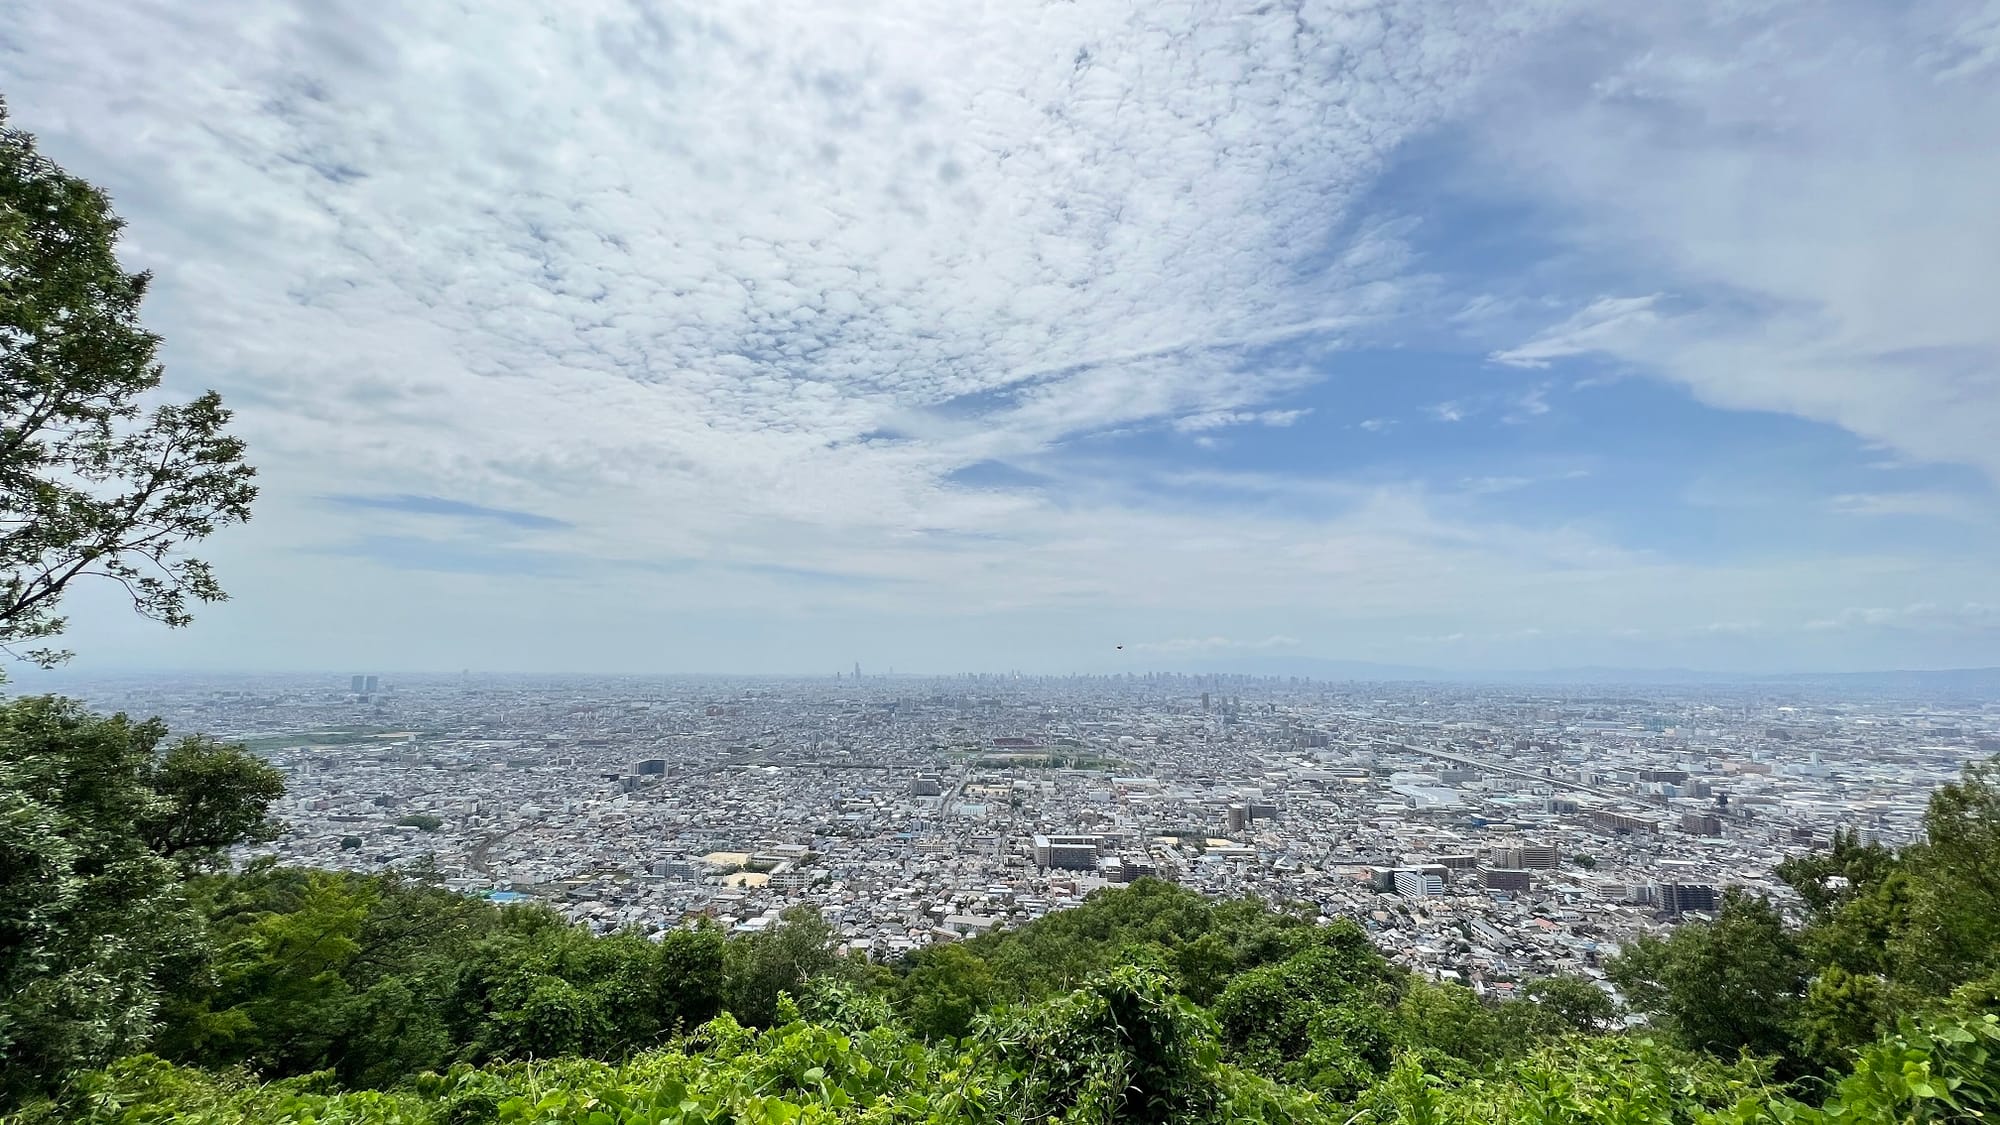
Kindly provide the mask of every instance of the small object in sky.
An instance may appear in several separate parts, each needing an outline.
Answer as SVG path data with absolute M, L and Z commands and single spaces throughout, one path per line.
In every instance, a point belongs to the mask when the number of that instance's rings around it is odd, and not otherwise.
M 1117 650 L 1122 651 L 1124 647 L 1121 643 L 1120 645 L 1115 646 Z

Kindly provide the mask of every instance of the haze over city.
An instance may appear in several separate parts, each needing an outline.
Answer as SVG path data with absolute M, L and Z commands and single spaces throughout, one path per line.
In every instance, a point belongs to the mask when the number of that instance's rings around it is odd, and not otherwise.
M 2000 210 L 2000 22 L 1974 4 L 1402 4 L 1326 13 L 1130 4 L 372 5 L 279 3 L 13 5 L 0 29 L 0 91 L 48 156 L 112 193 L 128 265 L 155 272 L 144 320 L 163 337 L 168 394 L 221 389 L 261 475 L 255 519 L 204 544 L 232 597 L 180 631 L 137 620 L 103 586 L 69 595 L 76 673 L 132 668 L 803 672 L 1005 670 L 1109 672 L 1335 659 L 1499 672 L 1588 665 L 1760 672 L 2000 665 L 2000 442 Z

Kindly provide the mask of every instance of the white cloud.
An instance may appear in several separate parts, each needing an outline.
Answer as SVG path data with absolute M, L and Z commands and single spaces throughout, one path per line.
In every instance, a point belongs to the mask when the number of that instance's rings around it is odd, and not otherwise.
M 1178 432 L 1190 433 L 1238 425 L 1259 425 L 1271 427 L 1288 427 L 1311 412 L 1310 408 L 1255 411 L 1212 411 L 1183 417 L 1175 420 L 1173 426 Z
M 1460 483 L 1460 487 L 1463 491 L 1478 495 L 1487 495 L 1513 491 L 1536 483 L 1534 478 L 1522 476 L 1487 476 L 1475 478 L 1465 478 Z
M 1805 627 L 1810 630 L 1887 629 L 1935 632 L 2000 632 L 2000 606 L 1971 602 L 1956 604 L 1920 602 L 1898 607 L 1850 608 L 1832 617 L 1810 620 Z
M 1180 654 L 1262 650 L 1295 647 L 1301 643 L 1297 638 L 1281 635 L 1271 635 L 1260 639 L 1242 640 L 1219 636 L 1187 637 L 1154 642 L 1145 642 L 1129 646 L 1132 650 L 1168 654 Z
M 1627 297 L 1607 297 L 1598 299 L 1520 346 L 1492 353 L 1488 358 L 1493 362 L 1514 367 L 1539 369 L 1548 367 L 1552 361 L 1602 351 L 1611 351 L 1657 324 L 1660 320 L 1655 308 L 1659 296 Z
M 54 5 L 23 11 L 6 32 L 14 115 L 58 157 L 112 188 L 129 219 L 132 258 L 158 274 L 150 316 L 168 337 L 171 385 L 221 384 L 272 478 L 265 514 L 319 491 L 415 491 L 564 516 L 578 527 L 560 546 L 598 558 L 790 559 L 840 538 L 946 531 L 1014 537 L 1032 500 L 949 488 L 949 473 L 986 459 L 1023 457 L 1074 435 L 1166 418 L 1192 431 L 1227 424 L 1289 425 L 1304 413 L 1263 404 L 1319 376 L 1245 359 L 1270 344 L 1330 345 L 1398 300 L 1396 236 L 1349 209 L 1397 142 L 1448 117 L 1473 94 L 1493 44 L 1520 36 L 1541 17 L 1515 5 L 1357 14 L 1248 9 L 1224 21 L 1111 2 L 919 12 L 894 4 L 625 5 L 270 4 Z M 314 541 L 344 526 L 322 512 L 319 520 L 272 520 Z
M 1553 409 L 1546 399 L 1551 387 L 1545 384 L 1530 389 L 1515 398 L 1507 411 L 1502 417 L 1503 421 L 1510 424 L 1522 424 L 1549 413 Z
M 1993 522 L 1995 514 L 1993 508 L 1963 494 L 1937 491 L 1847 493 L 1835 496 L 1828 503 L 1828 509 L 1839 514 L 1867 517 L 1924 517 L 1971 523 Z
M 1987 185 L 2000 181 L 2000 85 L 1991 66 L 1992 9 L 1948 1 L 1908 5 L 1691 3 L 1620 9 L 1587 48 L 1552 49 L 1543 65 L 1575 78 L 1547 81 L 1526 72 L 1481 115 L 1481 130 L 1500 174 L 1570 221 L 1564 239 L 1597 266 L 1616 261 L 1643 286 L 1676 293 L 1672 313 L 1655 297 L 1612 297 L 1597 301 L 1523 344 L 1495 353 L 1495 361 L 1529 368 L 1590 351 L 1682 383 L 1707 403 L 1732 409 L 1779 411 L 1833 424 L 1919 460 L 1960 462 L 2000 477 L 2000 325 L 1991 296 L 2000 279 L 2000 216 Z
M 1536 485 L 1561 481 L 1584 479 L 1591 475 L 1590 470 L 1579 468 L 1560 472 L 1540 475 L 1495 475 L 1462 478 L 1458 486 L 1460 491 L 1475 495 L 1490 495 L 1514 491 Z
M 220 386 L 237 409 L 267 483 L 256 522 L 216 544 L 234 600 L 186 636 L 118 642 L 116 651 L 250 663 L 344 661 L 372 647 L 436 665 L 517 650 L 515 665 L 748 667 L 791 659 L 757 651 L 748 619 L 792 622 L 822 656 L 869 636 L 942 646 L 940 621 L 1011 614 L 1033 625 L 1012 651 L 1049 657 L 1055 635 L 1172 632 L 1191 638 L 1409 635 L 1403 621 L 1449 616 L 1434 632 L 1664 628 L 1685 620 L 1802 620 L 1829 607 L 1971 597 L 1991 573 L 1900 554 L 1740 568 L 1678 564 L 1575 526 L 1505 527 L 1410 486 L 1246 474 L 1178 482 L 1228 493 L 1227 504 L 1199 505 L 1126 465 L 1057 464 L 1093 434 L 1295 424 L 1324 352 L 1397 320 L 1424 286 L 1396 224 L 1360 209 L 1385 161 L 1441 126 L 1556 102 L 1503 156 L 1582 215 L 1585 232 L 1659 265 L 1661 291 L 1703 293 L 1722 277 L 1785 314 L 1770 322 L 1695 301 L 1670 317 L 1645 298 L 1588 296 L 1576 318 L 1492 358 L 1526 369 L 1592 350 L 1651 364 L 1715 401 L 1831 417 L 1913 456 L 1984 457 L 1986 369 L 1898 389 L 1881 356 L 1978 358 L 1970 319 L 1990 226 L 1971 212 L 1985 156 L 1946 148 L 1946 125 L 1984 137 L 1982 55 L 1943 37 L 1935 76 L 1958 113 L 1904 139 L 1864 112 L 1855 129 L 1943 186 L 1939 201 L 1897 197 L 1898 168 L 1842 153 L 1815 123 L 1791 156 L 1728 107 L 1752 79 L 1732 72 L 1714 105 L 1781 200 L 1730 208 L 1727 137 L 1673 137 L 1650 155 L 1634 104 L 1709 108 L 1699 84 L 1586 98 L 1538 60 L 1563 4 L 1241 6 L 1222 14 L 1116 2 L 918 7 L 880 2 L 482 4 L 110 0 L 21 7 L 0 30 L 0 85 L 51 154 L 115 192 L 134 263 L 157 272 L 148 321 L 166 335 L 170 387 Z M 559 518 L 570 528 L 460 527 L 325 506 L 329 493 L 422 494 Z M 1624 42 L 1626 86 L 1647 75 L 1650 35 L 1673 57 L 1723 49 L 1674 24 Z M 351 554 L 371 537 L 441 543 L 452 573 Z M 953 475 L 995 465 L 1043 475 L 1037 487 L 960 486 Z M 1470 391 L 1432 411 L 1443 421 L 1507 406 Z M 1774 68 L 1790 95 L 1823 93 L 1827 74 Z M 1541 85 L 1510 100 L 1487 96 L 1514 69 Z M 507 571 L 547 556 L 579 569 L 525 578 Z

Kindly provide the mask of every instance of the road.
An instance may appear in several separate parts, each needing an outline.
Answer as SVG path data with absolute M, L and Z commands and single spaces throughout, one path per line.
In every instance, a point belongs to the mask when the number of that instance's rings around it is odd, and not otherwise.
M 1535 781 L 1562 790 L 1585 793 L 1615 801 L 1649 807 L 1641 798 L 1627 791 L 1614 791 L 1554 777 L 1537 771 L 1492 762 L 1446 751 L 1400 744 L 1393 744 L 1396 749 L 1415 754 L 1436 758 L 1475 769 Z

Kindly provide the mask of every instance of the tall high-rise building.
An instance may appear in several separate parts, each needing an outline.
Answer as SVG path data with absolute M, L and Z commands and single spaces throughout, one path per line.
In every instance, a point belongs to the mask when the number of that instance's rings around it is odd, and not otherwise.
M 375 675 L 367 675 L 364 681 L 363 692 L 370 694 L 375 694 L 379 689 L 379 678 Z
M 359 674 L 351 676 L 350 682 L 351 692 L 358 695 L 364 691 L 365 677 Z
M 859 680 L 862 676 L 860 663 L 859 665 L 858 660 L 854 663 L 853 674 L 854 679 Z

